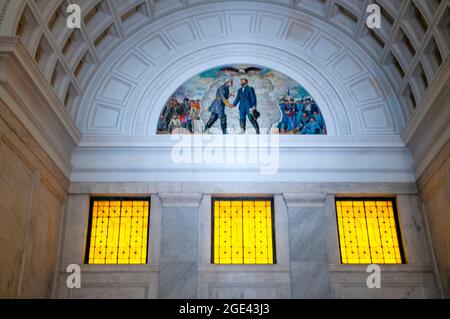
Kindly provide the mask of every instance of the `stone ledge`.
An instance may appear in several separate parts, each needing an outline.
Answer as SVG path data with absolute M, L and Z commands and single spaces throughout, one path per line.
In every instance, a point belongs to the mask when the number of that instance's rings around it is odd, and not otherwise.
M 81 272 L 90 273 L 138 273 L 159 272 L 159 265 L 150 264 L 142 265 L 91 265 L 84 264 L 80 265 Z M 67 264 L 63 264 L 60 268 L 60 274 L 67 274 L 66 270 Z
M 326 198 L 326 194 L 300 194 L 286 193 L 284 194 L 283 195 L 285 200 L 288 207 L 288 208 L 301 207 L 323 207 L 325 204 Z
M 279 272 L 281 273 L 286 272 L 290 272 L 290 265 L 199 265 L 198 272 L 205 272 L 224 273 L 247 272 L 245 273 L 260 272 Z
M 421 273 L 433 273 L 433 268 L 431 264 L 422 264 L 414 265 L 402 264 L 397 265 L 379 265 L 382 272 L 397 273 L 414 273 L 412 272 Z M 329 269 L 330 273 L 366 273 L 367 265 L 350 265 L 334 264 L 330 264 Z
M 158 193 L 162 203 L 162 207 L 199 207 L 203 194 L 199 193 Z

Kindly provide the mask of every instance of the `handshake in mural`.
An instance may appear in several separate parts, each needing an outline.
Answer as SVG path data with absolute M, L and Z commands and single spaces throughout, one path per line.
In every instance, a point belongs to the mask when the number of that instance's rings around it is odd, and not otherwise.
M 257 111 L 256 107 L 252 107 L 251 109 L 252 115 L 255 119 L 258 119 L 260 116 L 261 115 L 260 112 Z M 231 109 L 236 108 L 228 99 L 223 99 L 223 103 L 228 107 Z M 230 93 L 230 97 L 232 97 L 235 95 L 232 93 Z
M 230 107 L 228 108 L 232 109 L 236 107 L 227 99 L 223 99 L 223 104 L 224 102 L 225 106 Z M 234 94 L 230 94 L 230 97 L 234 96 L 232 95 Z

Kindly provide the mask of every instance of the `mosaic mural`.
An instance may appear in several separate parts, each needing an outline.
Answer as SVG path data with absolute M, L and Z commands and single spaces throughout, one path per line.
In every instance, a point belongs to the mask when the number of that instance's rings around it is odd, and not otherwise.
M 214 68 L 201 73 L 187 81 L 175 91 L 162 110 L 157 129 L 157 134 L 241 134 L 245 133 L 270 134 L 287 134 L 314 135 L 327 133 L 325 122 L 319 107 L 312 96 L 298 83 L 289 77 L 277 71 L 261 66 L 236 64 Z

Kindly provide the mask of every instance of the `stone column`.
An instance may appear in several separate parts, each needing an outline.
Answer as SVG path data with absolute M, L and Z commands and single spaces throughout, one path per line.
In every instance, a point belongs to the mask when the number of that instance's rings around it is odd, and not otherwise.
M 199 205 L 202 195 L 198 193 L 192 194 L 184 194 L 167 193 L 163 194 L 159 194 L 162 204 L 161 227 L 160 270 L 158 284 L 158 298 L 191 299 L 197 297 L 197 278 L 198 256 L 198 215 Z
M 327 298 L 331 297 L 331 293 L 327 247 L 327 221 L 324 207 L 326 196 L 321 194 L 308 195 L 300 194 L 283 194 L 288 208 L 288 225 L 290 254 L 291 276 L 292 298 Z

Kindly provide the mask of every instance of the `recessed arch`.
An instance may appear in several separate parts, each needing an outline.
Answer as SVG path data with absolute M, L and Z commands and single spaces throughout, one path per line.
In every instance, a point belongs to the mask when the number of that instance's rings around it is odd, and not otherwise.
M 324 116 L 327 120 L 328 135 L 351 135 L 352 130 L 345 107 L 335 89 L 321 77 L 309 78 L 299 69 L 304 69 L 316 74 L 312 66 L 282 51 L 268 47 L 257 45 L 245 45 L 242 51 L 242 45 L 234 45 L 230 44 L 203 50 L 201 54 L 196 53 L 181 60 L 163 71 L 164 77 L 154 82 L 141 97 L 138 104 L 140 109 L 135 113 L 142 115 L 135 118 L 133 135 L 144 136 L 156 132 L 158 119 L 165 104 L 177 88 L 192 77 L 217 65 L 234 63 L 263 65 L 278 71 L 284 74 L 303 86 L 315 99 L 320 106 Z M 149 104 L 159 106 L 154 108 L 145 108 Z M 191 61 L 189 65 L 184 65 L 183 60 Z M 168 80 L 175 78 L 177 73 L 181 75 L 173 81 Z M 214 54 L 213 51 L 226 52 Z M 284 60 L 278 59 L 284 56 Z M 329 105 L 335 105 L 331 109 Z
M 190 9 L 159 20 L 131 36 L 110 55 L 93 77 L 76 113 L 76 120 L 84 135 L 133 136 L 150 136 L 155 134 L 158 117 L 165 102 L 180 85 L 194 75 L 218 65 L 240 63 L 263 65 L 282 72 L 303 85 L 318 102 L 326 118 L 329 135 L 397 135 L 405 122 L 398 99 L 381 71 L 362 49 L 345 35 L 326 24 L 307 15 L 284 8 L 275 13 L 272 5 L 263 4 L 254 10 L 240 4 L 231 4 L 229 10 L 218 9 L 216 4 L 198 6 L 194 17 Z M 252 15 L 259 22 L 264 15 L 270 14 L 272 19 L 277 19 L 286 27 L 276 34 L 267 34 L 255 27 L 248 32 L 231 32 L 229 26 L 224 26 L 222 36 L 205 35 L 198 29 L 204 15 L 219 16 L 218 26 L 229 23 L 237 6 L 244 14 Z M 123 73 L 123 66 L 137 60 L 140 67 Z M 115 108 L 104 117 L 96 108 L 106 105 Z M 187 34 L 187 40 L 172 37 L 171 33 L 176 27 L 177 33 Z M 170 23 L 176 17 L 176 26 Z M 118 89 L 123 91 L 118 98 Z M 122 80 L 116 81 L 117 75 Z M 104 118 L 110 121 L 103 123 Z

